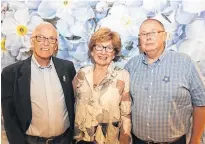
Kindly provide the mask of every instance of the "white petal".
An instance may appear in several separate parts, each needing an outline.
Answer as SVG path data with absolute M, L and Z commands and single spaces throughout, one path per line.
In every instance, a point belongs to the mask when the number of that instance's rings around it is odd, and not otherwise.
M 22 48 L 22 45 L 20 37 L 18 37 L 18 36 L 14 34 L 15 35 L 9 35 L 6 39 L 5 47 L 12 52 L 14 51 L 12 50 L 16 51 L 16 49 L 19 50 L 20 48 L 21 46 Z M 16 56 L 15 53 L 14 56 Z
M 146 12 L 145 13 L 144 9 L 137 7 L 132 6 L 131 8 L 131 6 L 127 9 L 129 9 L 129 15 L 131 18 L 134 24 L 135 23 L 139 25 L 145 20 L 147 19 Z M 137 14 L 136 16 L 136 12 L 137 10 Z
M 61 19 L 59 21 L 58 19 L 56 26 L 60 34 L 66 37 L 71 37 L 72 35 L 70 31 L 69 30 L 70 26 L 66 23 L 67 22 Z
M 58 1 L 54 1 L 50 0 L 51 1 L 45 0 L 43 0 L 40 4 L 38 8 L 38 14 L 43 18 L 47 19 L 51 19 L 55 17 L 56 15 L 56 13 L 59 7 L 59 3 Z
M 6 35 L 16 34 L 16 28 L 17 24 L 15 20 L 12 18 L 5 18 L 7 19 L 3 19 L 5 20 L 3 21 L 1 29 L 3 34 Z
M 75 20 L 74 21 L 74 17 L 71 15 L 69 15 L 71 14 L 66 11 L 60 11 L 62 12 L 58 12 L 56 15 L 56 16 L 65 21 L 67 21 L 65 22 L 69 25 L 73 25 Z
M 114 5 L 111 9 L 110 8 L 109 15 L 113 15 L 111 16 L 118 18 L 123 16 L 125 12 L 126 7 L 123 5 Z
M 23 47 L 24 47 L 28 49 L 32 48 L 31 47 L 30 40 L 30 36 L 26 35 L 22 37 L 21 36 L 21 40 Z
M 179 47 L 179 52 L 181 52 L 186 54 L 190 56 L 194 61 L 198 61 L 205 60 L 205 56 L 204 58 L 205 52 L 205 43 L 195 40 L 187 40 L 183 42 L 182 42 L 180 46 Z
M 100 0 L 86 0 L 86 3 L 91 7 L 95 7 L 99 1 Z
M 101 13 L 97 12 L 96 11 L 95 16 L 97 22 L 106 17 L 104 16 L 107 16 L 107 12 L 103 12 Z
M 108 3 L 107 3 L 104 1 L 99 1 L 101 2 L 97 3 L 96 8 L 95 8 L 97 12 L 103 12 L 108 10 Z
M 27 2 L 27 7 L 30 9 L 37 9 L 39 5 L 41 2 L 41 0 L 30 1 L 30 0 Z
M 177 7 L 171 6 L 168 7 L 162 11 L 163 14 L 168 15 L 172 13 L 176 8 Z
M 58 49 L 63 51 L 67 51 L 73 49 L 71 47 L 72 45 L 66 38 L 60 35 L 58 41 Z
M 42 21 L 43 23 L 43 20 L 39 15 L 32 13 L 30 16 L 30 17 L 29 21 L 27 25 L 30 33 L 31 32 L 37 27 L 35 26 L 38 26 Z
M 205 19 L 196 19 L 196 20 L 186 26 L 185 30 L 186 34 L 187 37 L 191 39 L 204 39 L 205 41 Z
M 188 0 L 190 1 L 184 0 L 182 2 L 183 10 L 190 13 L 197 13 L 201 12 L 205 10 L 205 1 L 203 0 L 196 0 L 192 1 Z
M 1 70 L 5 67 L 14 63 L 15 61 L 15 57 L 11 55 L 12 54 L 8 51 L 1 51 L 1 56 L 2 54 L 1 59 Z
M 83 38 L 88 37 L 87 34 L 87 32 L 84 24 L 80 23 L 76 23 L 76 24 L 71 26 L 70 29 L 70 31 L 73 35 L 83 37 Z
M 59 49 L 57 53 L 56 57 L 63 59 L 68 59 L 69 56 L 68 51 L 69 50 L 63 50 Z
M 24 52 L 20 51 L 17 57 L 16 58 L 16 59 L 22 61 L 20 60 L 24 60 L 31 56 L 32 55 L 28 52 Z
M 17 10 L 26 8 L 25 2 L 23 1 L 13 1 L 11 0 L 9 3 L 9 5 L 10 9 L 14 9 L 16 11 Z
M 197 14 L 191 13 L 186 12 L 184 11 L 180 8 L 178 9 L 177 9 L 175 18 L 178 23 L 181 24 L 188 24 L 192 21 L 197 17 Z
M 81 1 L 81 5 L 78 6 L 80 7 L 76 7 L 76 8 L 72 10 L 72 16 L 73 16 L 78 20 L 84 22 L 89 19 L 94 18 L 95 15 L 93 9 L 89 6 L 85 4 L 82 2 Z
M 88 48 L 87 43 L 80 43 L 77 47 L 76 52 L 71 52 L 71 54 L 75 59 L 79 61 L 83 61 L 87 59 L 88 59 Z
M 19 10 L 18 10 L 15 12 L 14 17 L 16 20 L 16 21 L 20 23 L 20 24 L 27 25 L 27 23 L 29 19 L 29 14 L 28 9 L 21 9 Z
M 143 0 L 125 0 L 125 4 L 129 7 L 133 7 L 131 6 L 137 7 L 141 7 L 143 4 Z
M 161 21 L 164 26 L 166 31 L 170 33 L 172 33 L 176 31 L 177 29 L 178 24 L 173 20 L 170 19 L 168 20 L 160 14 L 157 14 L 156 17 L 153 18 L 156 19 L 160 21 L 160 23 Z M 170 20 L 171 22 L 172 23 L 169 22 Z
M 111 3 L 113 3 L 117 1 L 118 0 L 106 0 L 106 2 Z
M 166 0 L 159 0 L 155 1 L 147 0 L 143 0 L 143 6 L 142 7 L 148 11 L 152 11 L 161 10 L 167 7 L 168 5 L 168 1 Z
M 205 11 L 203 11 L 202 13 L 201 11 L 200 17 L 204 19 L 205 19 Z
M 170 0 L 169 2 L 171 6 L 176 6 L 182 3 L 182 0 Z

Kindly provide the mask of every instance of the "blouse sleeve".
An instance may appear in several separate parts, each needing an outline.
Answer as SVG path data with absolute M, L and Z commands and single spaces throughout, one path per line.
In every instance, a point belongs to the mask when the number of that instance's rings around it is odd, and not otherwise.
M 130 77 L 128 72 L 127 71 L 123 71 L 124 73 L 123 72 L 124 82 L 125 84 L 124 89 L 121 95 L 120 110 L 121 108 L 121 123 L 122 125 L 121 124 L 120 135 L 120 143 L 126 144 L 130 143 L 131 139 L 131 100 L 129 91 L 130 87 Z

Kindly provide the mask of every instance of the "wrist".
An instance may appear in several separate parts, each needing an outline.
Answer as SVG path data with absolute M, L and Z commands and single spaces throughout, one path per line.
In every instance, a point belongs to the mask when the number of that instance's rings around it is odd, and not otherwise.
M 200 138 L 196 137 L 191 137 L 189 144 L 200 144 Z

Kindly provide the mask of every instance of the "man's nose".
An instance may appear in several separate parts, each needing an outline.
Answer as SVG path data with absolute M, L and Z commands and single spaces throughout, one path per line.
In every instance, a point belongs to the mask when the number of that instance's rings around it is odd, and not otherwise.
M 149 40 L 152 38 L 151 33 L 147 33 L 146 35 L 146 39 Z
M 44 45 L 49 45 L 49 42 L 47 38 L 46 38 L 44 42 Z

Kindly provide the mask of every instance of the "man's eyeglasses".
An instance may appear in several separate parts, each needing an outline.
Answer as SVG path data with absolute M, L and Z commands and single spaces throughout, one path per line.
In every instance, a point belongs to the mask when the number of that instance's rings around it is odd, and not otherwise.
M 106 46 L 96 45 L 95 44 L 95 49 L 98 51 L 103 51 L 101 50 L 105 49 L 105 51 L 110 53 L 113 52 L 114 48 L 110 46 L 104 47 Z
M 49 43 L 54 44 L 57 42 L 57 39 L 52 37 L 47 38 L 43 36 L 36 36 L 32 37 L 37 39 L 35 40 L 38 42 L 45 42 L 45 40 L 48 40 Z
M 148 34 L 150 37 L 157 37 L 159 33 L 165 32 L 163 31 L 151 31 L 153 32 L 143 33 L 139 34 L 138 36 L 142 38 L 147 38 Z

